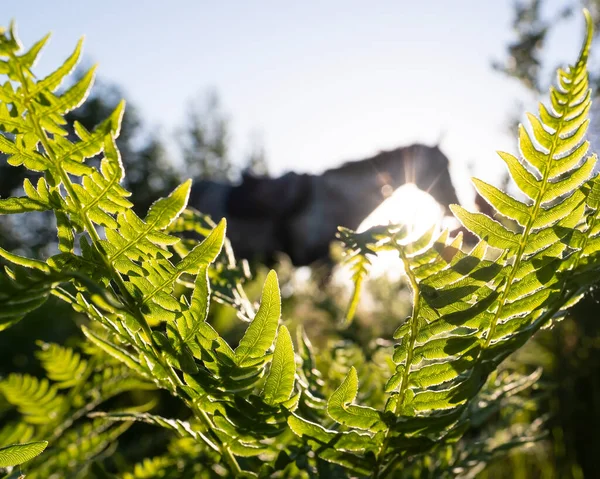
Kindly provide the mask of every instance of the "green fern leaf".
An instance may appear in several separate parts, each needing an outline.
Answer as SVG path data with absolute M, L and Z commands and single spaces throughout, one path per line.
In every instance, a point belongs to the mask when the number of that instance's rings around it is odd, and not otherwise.
M 507 229 L 501 224 L 491 219 L 486 215 L 479 213 L 472 213 L 457 205 L 452 205 L 451 208 L 455 216 L 460 220 L 463 225 L 471 231 L 477 232 L 478 236 L 492 246 L 504 250 L 515 253 L 518 249 L 520 244 L 518 235 Z
M 277 277 L 275 271 L 271 270 L 268 274 L 264 284 L 259 310 L 244 334 L 238 346 L 235 351 L 236 362 L 242 367 L 248 364 L 254 363 L 256 359 L 263 358 L 273 343 L 281 313 L 281 300 Z
M 45 211 L 51 208 L 50 205 L 44 204 L 26 197 L 20 197 L 18 198 L 9 198 L 0 200 L 0 214 L 17 214 L 38 211 Z
M 40 380 L 32 376 L 27 375 L 11 374 L 7 378 L 0 381 L 0 392 L 10 404 L 16 406 L 19 411 L 24 417 L 25 421 L 31 424 L 46 424 L 55 420 L 60 414 L 65 405 L 64 398 L 58 392 L 56 386 L 50 384 L 47 379 Z
M 67 123 L 62 116 L 80 106 L 88 95 L 94 81 L 96 67 L 94 66 L 89 70 L 73 85 L 59 96 L 55 95 L 48 90 L 41 92 L 32 99 L 35 106 L 37 118 L 41 126 L 50 133 L 63 136 L 67 136 L 67 131 L 60 126 Z
M 147 372 L 141 364 L 126 350 L 112 343 L 101 338 L 87 328 L 82 327 L 82 330 L 85 336 L 97 347 L 109 355 L 122 362 L 130 368 L 142 375 L 147 375 Z
M 51 161 L 32 149 L 23 144 L 18 144 L 1 135 L 0 136 L 0 152 L 7 154 L 8 156 L 7 162 L 13 166 L 18 166 L 23 165 L 30 170 L 41 172 L 49 169 L 53 167 Z
M 90 417 L 107 419 L 111 421 L 142 422 L 149 424 L 158 426 L 175 431 L 182 437 L 190 437 L 194 439 L 198 439 L 203 438 L 204 441 L 216 451 L 220 450 L 201 432 L 194 429 L 188 422 L 179 420 L 165 418 L 160 416 L 144 413 L 112 413 L 96 412 L 89 415 Z
M 380 434 L 374 437 L 366 433 L 362 434 L 353 431 L 344 433 L 329 430 L 317 424 L 305 420 L 293 414 L 288 419 L 288 423 L 292 431 L 297 435 L 305 439 L 309 444 L 313 443 L 320 452 L 320 457 L 327 461 L 344 466 L 360 474 L 371 475 L 376 465 L 372 456 L 362 454 L 367 451 L 376 451 L 381 444 L 383 438 Z
M 88 368 L 88 364 L 86 360 L 82 359 L 80 354 L 69 348 L 66 348 L 56 344 L 39 343 L 41 350 L 37 352 L 37 356 L 40 360 L 50 379 L 54 381 L 59 389 L 63 389 L 72 387 L 79 383 L 85 376 Z
M 262 396 L 267 404 L 276 405 L 287 401 L 290 397 L 293 391 L 294 386 L 295 366 L 294 351 L 290 333 L 284 325 L 279 327 L 272 361 L 269 373 L 266 380 L 264 388 L 262 392 Z
M 194 288 L 191 299 L 189 311 L 194 319 L 194 321 L 199 323 L 206 321 L 208 314 L 210 294 L 210 285 L 208 277 L 208 266 L 201 266 L 197 274 Z
M 19 56 L 19 62 L 24 68 L 31 69 L 34 65 L 40 53 L 45 46 L 51 35 L 50 32 L 37 42 L 25 53 Z
M 196 274 L 199 268 L 203 265 L 210 264 L 214 262 L 221 251 L 223 246 L 226 229 L 226 222 L 223 218 L 207 238 L 198 245 L 186 256 L 182 260 L 177 266 L 178 271 L 182 273 L 187 273 Z
M 61 85 L 64 80 L 75 68 L 79 61 L 83 48 L 83 37 L 78 42 L 75 49 L 71 55 L 63 62 L 59 68 L 38 82 L 31 93 L 33 95 L 45 90 L 56 91 Z
M 42 453 L 48 445 L 48 441 L 38 441 L 22 444 L 18 444 L 2 447 L 0 447 L 0 467 L 7 467 L 19 465 L 32 459 Z
M 385 409 L 398 415 L 398 421 L 392 428 L 392 437 L 419 432 L 409 441 L 417 441 L 430 432 L 459 427 L 461 414 L 483 385 L 491 368 L 520 346 L 538 329 L 576 297 L 576 290 L 570 289 L 567 272 L 584 257 L 581 246 L 590 236 L 591 229 L 580 226 L 585 217 L 589 226 L 594 220 L 584 204 L 590 188 L 586 185 L 595 162 L 595 157 L 585 158 L 586 148 L 583 136 L 587 125 L 585 114 L 589 100 L 586 67 L 587 56 L 591 37 L 590 31 L 577 65 L 559 73 L 560 88 L 551 92 L 552 110 L 543 109 L 542 120 L 531 119 L 533 138 L 524 127 L 519 130 L 521 161 L 510 154 L 501 154 L 516 184 L 531 201 L 520 201 L 479 180 L 474 182 L 480 193 L 500 215 L 515 222 L 511 229 L 481 213 L 470 213 L 458 206 L 451 206 L 459 220 L 483 240 L 468 255 L 459 250 L 447 256 L 439 254 L 450 246 L 445 244 L 411 257 L 408 245 L 399 244 L 398 248 L 414 293 L 413 315 L 393 336 L 400 340 L 393 356 L 397 368 L 385 388 L 391 395 Z M 501 250 L 502 254 L 493 261 L 488 260 L 488 245 Z
M 382 422 L 378 411 L 372 408 L 364 406 L 359 406 L 352 404 L 356 397 L 358 390 L 358 376 L 355 368 L 351 367 L 346 377 L 342 383 L 331 396 L 327 404 L 327 412 L 336 421 L 347 426 L 354 427 L 365 430 L 376 432 L 387 429 L 387 426 Z
M 4 272 L 0 272 L 0 331 L 6 329 L 22 319 L 26 314 L 38 308 L 45 303 L 55 286 L 65 279 L 60 275 L 44 272 L 29 268 L 24 268 L 19 266 L 12 269 L 5 268 Z M 45 263 L 38 263 L 28 259 L 24 264 L 33 266 L 47 268 Z M 14 255 L 7 254 L 8 258 L 21 258 Z M 0 256 L 7 252 L 0 248 Z

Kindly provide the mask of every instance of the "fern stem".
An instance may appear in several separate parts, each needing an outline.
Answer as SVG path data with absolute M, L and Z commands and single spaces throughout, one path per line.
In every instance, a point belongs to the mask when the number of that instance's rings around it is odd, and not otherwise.
M 420 290 L 417 278 L 411 270 L 409 261 L 401 247 L 397 248 L 402 261 L 413 292 L 413 309 L 410 321 L 410 334 L 406 362 L 399 387 L 399 393 L 400 397 L 395 407 L 395 414 L 398 414 L 400 407 L 404 400 L 408 385 L 408 378 L 413 356 L 413 351 L 418 331 L 418 317 L 420 310 Z
M 401 455 L 397 454 L 392 457 L 392 458 L 382 469 L 380 474 L 378 470 L 377 473 L 374 477 L 375 479 L 379 478 L 384 479 L 391 473 L 392 473 L 395 466 L 400 462 L 402 458 Z
M 220 452 L 223 459 L 224 459 L 232 473 L 236 476 L 240 475 L 243 472 L 236 459 L 227 445 L 223 443 L 216 433 L 214 431 L 215 427 L 207 413 L 203 410 L 199 408 L 195 402 L 186 401 L 193 411 L 195 412 L 195 416 L 200 419 L 207 429 L 212 437 L 219 446 Z
M 72 305 L 76 304 L 76 299 L 67 291 L 63 288 L 59 286 L 60 287 L 56 287 L 51 290 L 51 294 L 55 296 L 65 302 Z
M 344 316 L 342 324 L 340 326 L 344 328 L 348 327 L 352 322 L 356 312 L 358 306 L 365 274 L 360 274 L 355 278 L 354 286 L 351 299 L 348 306 L 347 310 Z
M 404 401 L 408 385 L 408 378 L 411 365 L 413 358 L 413 352 L 414 346 L 418 332 L 418 317 L 420 310 L 420 289 L 418 281 L 410 266 L 410 262 L 400 245 L 397 248 L 407 276 L 409 280 L 413 294 L 413 308 L 410 320 L 410 332 L 407 356 L 404 369 L 399 386 L 398 393 L 398 400 L 394 408 L 394 415 L 397 416 Z M 377 466 L 373 478 L 385 477 L 392 471 L 394 459 L 384 466 L 380 472 L 380 466 L 384 460 L 385 454 L 392 436 L 392 429 L 388 428 L 377 458 Z

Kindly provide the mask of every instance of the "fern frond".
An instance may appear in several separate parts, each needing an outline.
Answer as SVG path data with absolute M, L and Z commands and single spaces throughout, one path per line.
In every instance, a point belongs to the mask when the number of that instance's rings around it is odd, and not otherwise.
M 576 292 L 568 287 L 568 271 L 574 267 L 562 259 L 577 254 L 578 227 L 586 216 L 583 199 L 589 189 L 586 185 L 595 163 L 595 157 L 586 158 L 583 136 L 587 123 L 584 113 L 589 100 L 586 65 L 591 36 L 591 25 L 588 20 L 588 36 L 577 63 L 567 71 L 559 72 L 559 88 L 551 91 L 553 122 L 544 124 L 532 119 L 533 139 L 522 126 L 519 135 L 523 162 L 507 154 L 502 155 L 516 184 L 531 200 L 522 202 L 480 181 L 474 182 L 480 193 L 503 216 L 520 225 L 511 229 L 481 213 L 470 213 L 458 206 L 452 207 L 459 220 L 483 240 L 468 254 L 455 250 L 452 255 L 438 253 L 446 248 L 426 248 L 420 252 L 412 245 L 396 244 L 414 294 L 413 315 L 393 336 L 400 340 L 393 357 L 397 367 L 386 388 L 391 395 L 385 410 L 398 416 L 388 435 L 391 445 L 396 438 L 412 442 L 422 440 L 445 429 L 449 435 L 468 419 L 465 410 L 485 382 L 488 375 L 500 362 L 519 347 L 569 301 Z M 487 259 L 489 246 L 501 250 L 494 261 Z
M 0 31 L 0 72 L 8 77 L 0 89 L 0 151 L 8 155 L 8 163 L 40 173 L 38 183 L 24 182 L 25 197 L 0 200 L 2 215 L 51 210 L 55 213 L 60 253 L 44 261 L 26 258 L 0 248 L 0 257 L 11 265 L 0 278 L 0 329 L 14 322 L 54 294 L 92 321 L 81 329 L 87 339 L 84 353 L 51 344 L 38 354 L 52 381 L 14 374 L 0 381 L 0 392 L 23 416 L 22 436 L 49 434 L 52 440 L 44 459 L 32 460 L 33 477 L 80 473 L 110 448 L 132 421 L 144 421 L 179 433 L 194 445 L 194 451 L 218 459 L 228 475 L 246 477 L 260 468 L 263 478 L 273 472 L 266 460 L 324 475 L 344 469 L 356 474 L 383 477 L 396 473 L 401 463 L 414 463 L 422 453 L 468 442 L 462 436 L 474 422 L 482 426 L 497 408 L 512 405 L 513 392 L 530 385 L 533 378 L 489 377 L 501 362 L 540 329 L 563 315 L 597 277 L 600 254 L 600 180 L 591 177 L 596 158 L 587 156 L 586 128 L 590 102 L 586 65 L 591 39 L 591 23 L 587 12 L 588 36 L 576 65 L 558 73 L 558 86 L 550 91 L 551 106 L 530 117 L 530 128 L 519 127 L 520 158 L 500 153 L 525 200 L 513 197 L 478 179 L 474 186 L 506 222 L 454 207 L 455 215 L 481 239 L 469 253 L 461 249 L 462 238 L 449 239 L 447 231 L 434 238 L 434 228 L 414 240 L 399 226 L 378 227 L 359 234 L 341 229 L 356 287 L 346 317 L 351 321 L 372 254 L 389 249 L 398 253 L 413 294 L 412 315 L 394 332 L 394 352 L 386 341 L 366 368 L 354 367 L 365 360 L 364 352 L 340 340 L 331 349 L 329 381 L 323 381 L 306 335 L 300 329 L 296 346 L 302 366 L 297 370 L 293 343 L 286 327 L 280 325 L 281 299 L 276 273 L 268 273 L 257 312 L 248 300 L 240 284 L 249 277 L 243 263 L 236 262 L 225 239 L 226 222 L 191 224 L 199 216 L 185 209 L 190 191 L 189 180 L 152 205 L 144 219 L 133 212 L 128 192 L 121 184 L 125 174 L 116 142 L 125 105 L 120 104 L 107 120 L 91 131 L 75 123 L 76 140 L 67 136 L 65 113 L 79 106 L 93 85 L 94 67 L 65 91 L 58 88 L 81 56 L 81 42 L 63 65 L 41 81 L 30 71 L 47 37 L 24 53 L 13 28 Z M 187 422 L 145 413 L 111 413 L 87 423 L 84 418 L 106 399 L 131 388 L 162 388 L 181 400 L 193 417 Z M 207 320 L 211 297 L 235 307 L 239 317 L 249 323 L 235 351 Z M 457 464 L 476 462 L 495 453 L 498 443 L 484 438 L 472 446 L 475 458 L 450 450 Z M 535 437 L 527 432 L 497 447 L 505 449 Z M 200 234 L 202 241 L 177 238 L 173 233 L 192 230 Z M 365 384 L 380 389 L 366 405 Z M 100 165 L 87 161 L 100 155 Z
M 46 451 L 44 455 L 30 465 L 31 469 L 27 476 L 33 479 L 44 479 L 50 477 L 54 474 L 63 474 L 74 475 L 90 464 L 94 459 L 104 452 L 130 427 L 130 423 L 123 423 L 116 426 L 109 421 L 97 419 L 92 422 L 86 422 L 68 431 Z
M 294 351 L 291 337 L 286 327 L 282 325 L 279 328 L 275 344 L 273 358 L 264 388 L 261 394 L 267 404 L 274 406 L 285 402 L 289 400 L 294 388 L 295 371 L 296 369 L 295 364 Z
M 62 347 L 56 344 L 40 343 L 41 350 L 36 353 L 47 373 L 49 379 L 55 381 L 56 386 L 60 389 L 70 388 L 79 383 L 86 373 L 88 366 L 87 361 L 81 358 L 80 354 L 69 348 Z
M 253 364 L 263 360 L 268 349 L 270 348 L 274 341 L 281 313 L 281 299 L 275 271 L 270 271 L 266 278 L 262 294 L 260 307 L 254 318 L 248 327 L 235 351 L 235 358 L 237 363 L 242 367 Z
M 34 434 L 34 426 L 23 422 L 10 422 L 0 429 L 0 446 L 8 445 L 20 442 L 26 442 L 31 440 Z
M 6 267 L 0 273 L 0 332 L 19 321 L 27 314 L 44 304 L 55 287 L 64 280 L 63 275 L 43 272 L 32 268 L 25 268 L 21 266 L 11 268 Z
M 406 236 L 407 232 L 405 228 L 392 225 L 372 228 L 368 231 L 363 233 L 356 233 L 344 227 L 338 227 L 338 232 L 336 236 L 342 243 L 344 250 L 344 258 L 343 262 L 349 266 L 352 273 L 353 289 L 352 295 L 347 308 L 342 326 L 348 326 L 352 321 L 356 312 L 358 305 L 363 283 L 365 279 L 368 275 L 372 265 L 371 260 L 371 256 L 375 256 L 377 252 L 382 250 L 382 246 L 390 241 L 390 235 L 395 236 Z
M 253 306 L 246 296 L 243 286 L 251 277 L 247 260 L 236 260 L 230 241 L 225 237 L 223 252 L 217 259 L 208 273 L 210 279 L 212 292 L 216 301 L 229 305 L 235 308 L 238 315 L 242 320 L 248 321 L 255 313 Z M 186 236 L 197 235 L 203 238 L 207 237 L 216 226 L 210 217 L 202 214 L 188 206 L 181 214 L 166 230 L 171 233 L 182 233 Z M 188 254 L 195 245 L 195 240 L 183 238 L 180 242 L 173 245 L 173 249 L 182 257 Z M 186 286 L 193 288 L 193 284 L 181 278 L 177 282 Z
M 178 468 L 172 466 L 176 466 L 176 460 L 167 456 L 161 456 L 157 457 L 144 459 L 141 463 L 136 464 L 131 472 L 123 474 L 123 479 L 154 479 L 159 478 L 178 477 L 174 474 L 179 474 Z
M 33 442 L 0 447 L 0 467 L 7 467 L 19 465 L 32 459 L 42 453 L 48 444 L 46 441 L 40 441 L 36 442 Z
M 15 406 L 24 417 L 25 421 L 31 424 L 44 424 L 52 422 L 60 415 L 65 406 L 64 397 L 58 393 L 57 387 L 53 385 L 46 379 L 40 380 L 32 376 L 27 375 L 11 374 L 7 378 L 0 381 L 0 392 L 11 405 Z
M 591 99 L 586 65 L 591 41 L 591 23 L 586 12 L 588 24 L 587 38 L 576 64 L 568 69 L 558 71 L 558 85 L 550 91 L 551 108 L 540 105 L 540 118 L 529 115 L 533 136 L 521 125 L 519 129 L 519 142 L 523 162 L 506 153 L 501 154 L 516 184 L 528 198 L 528 202 L 519 201 L 479 180 L 474 182 L 481 195 L 502 215 L 517 222 L 523 228 L 516 234 L 480 214 L 470 213 L 459 207 L 452 207 L 463 224 L 494 247 L 505 247 L 498 238 L 511 236 L 513 242 L 506 260 L 511 262 L 506 271 L 506 280 L 499 299 L 499 305 L 491 319 L 490 330 L 485 343 L 486 348 L 501 349 L 501 343 L 515 337 L 516 330 L 512 325 L 520 321 L 522 327 L 537 320 L 533 316 L 542 304 L 547 304 L 561 292 L 561 286 L 557 277 L 549 273 L 542 281 L 535 281 L 544 265 L 537 266 L 547 250 L 552 248 L 552 257 L 566 257 L 578 247 L 574 240 L 579 234 L 575 228 L 584 220 L 586 191 L 581 187 L 589 178 L 596 162 L 596 156 L 586 157 L 589 144 L 584 138 L 589 121 L 587 117 Z M 531 310 L 531 317 L 516 320 L 507 328 L 506 321 Z

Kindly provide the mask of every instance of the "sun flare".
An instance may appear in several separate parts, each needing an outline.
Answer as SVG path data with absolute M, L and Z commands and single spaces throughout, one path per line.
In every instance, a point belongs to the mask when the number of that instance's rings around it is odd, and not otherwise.
M 443 219 L 443 210 L 431 195 L 419 189 L 413 184 L 406 184 L 396 190 L 364 220 L 358 228 L 359 232 L 364 231 L 373 226 L 389 224 L 406 224 L 409 229 L 409 240 L 416 239 L 434 225 L 441 229 Z M 382 252 L 373 262 L 372 275 L 377 276 L 383 274 L 397 277 L 402 271 L 402 265 L 396 254 L 392 252 Z
M 357 231 L 364 231 L 369 228 L 378 225 L 391 224 L 406 224 L 409 228 L 412 236 L 417 236 L 423 233 L 433 225 L 441 223 L 442 217 L 442 210 L 436 201 L 427 193 L 419 189 L 413 184 L 406 184 L 396 190 L 363 221 Z

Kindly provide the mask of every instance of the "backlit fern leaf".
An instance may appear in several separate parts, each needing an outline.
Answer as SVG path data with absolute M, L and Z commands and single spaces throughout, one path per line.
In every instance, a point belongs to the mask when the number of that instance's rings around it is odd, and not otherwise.
M 114 141 L 119 132 L 124 103 L 119 104 L 112 115 L 92 132 L 88 132 L 81 124 L 74 124 L 78 140 L 72 143 L 66 136 L 64 114 L 77 107 L 86 96 L 93 82 L 94 72 L 93 68 L 65 92 L 57 93 L 58 86 L 77 62 L 81 52 L 81 43 L 66 63 L 47 78 L 36 82 L 27 65 L 38 50 L 19 55 L 20 46 L 13 27 L 2 39 L 10 78 L 20 86 L 15 90 L 9 81 L 3 87 L 4 112 L 12 119 L 13 138 L 0 136 L 0 150 L 9 155 L 9 163 L 16 166 L 23 164 L 30 169 L 45 172 L 46 182 L 38 183 L 37 190 L 26 183 L 27 198 L 4 200 L 0 207 L 11 214 L 44 209 L 54 209 L 59 227 L 59 243 L 62 253 L 49 261 L 53 268 L 75 264 L 80 270 L 82 263 L 87 262 L 87 269 L 100 278 L 110 279 L 127 299 L 127 306 L 137 309 L 130 316 L 149 332 L 144 323 L 169 319 L 174 311 L 180 311 L 179 303 L 170 296 L 174 282 L 183 272 L 195 273 L 200 264 L 211 262 L 219 251 L 206 250 L 207 244 L 192 251 L 176 266 L 167 260 L 173 255 L 165 248 L 180 240 L 162 232 L 182 211 L 187 201 L 190 183 L 184 183 L 169 196 L 152 205 L 145 220 L 139 219 L 131 209 L 132 205 L 126 198 L 130 195 L 120 184 L 125 173 Z M 83 256 L 73 259 L 73 239 L 76 233 L 86 231 L 92 240 L 93 248 L 82 248 Z M 99 169 L 86 164 L 85 160 L 103 152 Z M 96 224 L 105 227 L 106 240 L 100 239 Z M 221 236 L 225 229 L 217 228 Z
M 6 63 L 10 80 L 3 85 L 0 97 L 11 135 L 0 136 L 0 150 L 9 155 L 9 163 L 42 172 L 45 178 L 35 189 L 26 183 L 26 197 L 1 203 L 1 210 L 12 213 L 52 209 L 57 219 L 60 253 L 43 262 L 29 260 L 0 249 L 4 260 L 47 273 L 61 272 L 76 288 L 53 285 L 53 293 L 96 322 L 93 327 L 82 327 L 85 337 L 100 350 L 119 361 L 136 374 L 177 395 L 185 390 L 187 404 L 195 410 L 202 401 L 209 415 L 199 417 L 207 434 L 202 441 L 215 445 L 233 471 L 238 469 L 234 455 L 256 455 L 271 445 L 260 443 L 284 432 L 289 411 L 296 407 L 299 395 L 295 393 L 294 375 L 289 366 L 294 354 L 286 330 L 282 329 L 276 355 L 278 359 L 267 379 L 264 400 L 257 396 L 267 369 L 280 318 L 280 295 L 275 273 L 268 275 L 260 308 L 256 313 L 240 291 L 215 280 L 215 288 L 222 296 L 242 306 L 239 311 L 250 323 L 237 349 L 233 350 L 205 320 L 210 290 L 206 278 L 223 245 L 226 226 L 223 220 L 205 235 L 204 240 L 189 248 L 176 247 L 180 239 L 169 234 L 170 227 L 186 206 L 191 183 L 186 181 L 167 197 L 154 202 L 143 220 L 134 213 L 126 191 L 120 184 L 124 174 L 115 139 L 118 134 L 123 110 L 121 103 L 107 120 L 90 132 L 77 123 L 74 127 L 78 140 L 72 141 L 66 137 L 64 114 L 79 105 L 91 87 L 94 75 L 94 68 L 65 91 L 59 92 L 58 87 L 80 57 L 81 43 L 62 67 L 45 79 L 37 81 L 28 66 L 38 49 L 22 54 L 13 28 L 0 36 L 0 55 Z M 189 285 L 194 277 L 192 296 L 176 296 L 175 286 L 183 276 Z M 60 381 L 65 371 L 76 363 L 55 366 L 50 374 Z M 85 160 L 101 155 L 99 169 Z M 81 254 L 76 253 L 75 242 L 78 236 Z
M 389 227 L 383 226 L 372 228 L 368 231 L 364 233 L 356 233 L 346 228 L 342 227 L 338 228 L 337 238 L 341 241 L 344 248 L 344 263 L 348 265 L 352 273 L 353 289 L 352 295 L 344 319 L 344 324 L 347 325 L 353 320 L 358 305 L 363 283 L 365 279 L 368 275 L 371 267 L 371 257 L 375 256 L 377 251 L 381 251 L 383 245 L 389 242 L 389 235 L 406 235 L 406 230 L 401 227 L 397 227 L 390 225 Z
M 352 365 L 366 360 L 365 353 L 337 341 L 327 382 L 317 370 L 308 339 L 300 330 L 296 347 L 303 364 L 299 372 L 288 328 L 280 324 L 281 298 L 276 272 L 268 273 L 257 312 L 246 298 L 240 283 L 248 276 L 235 261 L 225 241 L 225 223 L 190 225 L 198 217 L 185 209 L 190 189 L 189 180 L 152 205 L 143 219 L 133 212 L 128 193 L 120 184 L 125 174 L 116 145 L 124 105 L 91 132 L 75 123 L 76 140 L 68 139 L 64 114 L 81 104 L 92 87 L 94 68 L 63 92 L 58 89 L 81 55 L 81 42 L 60 69 L 39 81 L 30 70 L 47 37 L 23 53 L 13 28 L 0 31 L 0 71 L 9 78 L 0 88 L 0 151 L 8 155 L 8 163 L 42 173 L 36 184 L 24 182 L 25 197 L 0 200 L 0 214 L 52 210 L 56 217 L 60 253 L 44 261 L 25 258 L 0 248 L 0 256 L 12 265 L 0 279 L 10 293 L 0 293 L 0 318 L 4 327 L 13 323 L 53 294 L 87 316 L 85 354 L 55 346 L 39 354 L 50 380 L 12 374 L 0 382 L 0 392 L 32 428 L 21 428 L 23 436 L 51 435 L 46 457 L 32 461 L 33 477 L 83 473 L 100 454 L 108 453 L 131 421 L 148 422 L 177 432 L 192 442 L 197 457 L 209 456 L 215 472 L 248 478 L 260 467 L 263 477 L 275 471 L 268 462 L 326 477 L 345 469 L 359 475 L 392 476 L 420 455 L 458 442 L 470 426 L 503 405 L 509 389 L 516 390 L 533 379 L 510 379 L 493 385 L 494 396 L 486 396 L 489 379 L 501 361 L 573 304 L 597 277 L 600 248 L 600 180 L 590 179 L 596 158 L 587 156 L 585 137 L 590 98 L 586 68 L 592 26 L 587 14 L 588 36 L 577 64 L 559 74 L 557 87 L 551 90 L 551 108 L 541 107 L 539 119 L 530 115 L 531 129 L 519 128 L 520 159 L 502 152 L 501 156 L 526 199 L 518 199 L 476 179 L 478 192 L 506 219 L 506 224 L 455 206 L 456 216 L 481 239 L 469 253 L 461 249 L 462 238 L 449 239 L 447 231 L 434 238 L 435 227 L 413 239 L 402 226 L 377 227 L 359 234 L 344 230 L 340 231 L 354 269 L 355 291 L 346 317 L 351 320 L 372 253 L 391 249 L 399 255 L 413 295 L 412 315 L 394 332 L 395 347 L 390 359 L 388 341 L 383 344 L 386 361 L 371 360 L 373 368 Z M 157 387 L 168 391 L 188 408 L 192 417 L 187 422 L 139 412 L 108 413 L 90 423 L 84 418 L 101 403 L 124 390 Z M 235 350 L 207 320 L 212 290 L 216 299 L 234 306 L 238 315 L 249 323 Z M 379 391 L 368 398 L 358 379 L 377 374 Z M 200 233 L 203 241 L 181 240 L 172 233 L 190 230 Z M 493 443 L 473 449 L 482 457 L 494 453 Z M 473 462 L 472 456 L 456 454 L 456 464 Z M 98 168 L 86 160 L 100 156 Z M 127 421 L 116 426 L 106 419 Z
M 136 464 L 131 472 L 124 473 L 122 477 L 124 479 L 152 479 L 172 477 L 177 477 L 177 474 L 180 474 L 176 465 L 177 460 L 167 456 L 159 456 L 157 457 L 144 459 L 141 463 Z
M 464 408 L 480 389 L 490 371 L 577 296 L 578 288 L 571 287 L 569 271 L 574 270 L 584 250 L 582 246 L 591 231 L 581 223 L 588 213 L 584 202 L 591 188 L 586 184 L 595 165 L 595 157 L 586 158 L 587 144 L 583 138 L 588 123 L 585 114 L 589 100 L 586 65 L 591 38 L 591 24 L 588 15 L 588 36 L 577 64 L 566 72 L 559 72 L 559 89 L 551 90 L 552 114 L 541 106 L 542 123 L 531 116 L 535 143 L 524 128 L 520 126 L 520 146 L 523 162 L 508 154 L 501 154 L 516 184 L 531 200 L 522 202 L 491 186 L 476 180 L 477 189 L 501 215 L 515 221 L 519 229 L 512 230 L 482 214 L 470 213 L 455 205 L 452 209 L 465 226 L 483 239 L 468 255 L 458 250 L 451 258 L 437 259 L 425 264 L 406 255 L 405 265 L 415 294 L 413 317 L 394 336 L 401 340 L 394 354 L 397 370 L 387 386 L 392 395 L 386 409 L 400 416 L 393 429 L 400 439 L 406 434 L 422 437 L 446 427 L 449 434 L 469 417 Z M 488 245 L 501 250 L 501 255 L 494 260 L 488 259 Z
M 235 307 L 240 318 L 247 321 L 255 314 L 253 306 L 246 296 L 243 286 L 251 277 L 247 259 L 237 260 L 233 251 L 229 240 L 225 238 L 222 254 L 218 257 L 213 266 L 208 272 L 212 292 L 216 301 Z M 183 234 L 187 236 L 194 234 L 204 238 L 217 226 L 210 217 L 202 214 L 188 206 L 176 220 L 167 228 L 167 232 Z M 173 245 L 173 249 L 181 256 L 187 255 L 195 245 L 195 239 L 184 238 L 179 242 Z M 177 282 L 193 289 L 193 284 L 181 277 Z
M 86 360 L 81 358 L 81 355 L 72 349 L 63 347 L 55 344 L 40 343 L 41 350 L 36 353 L 47 373 L 49 379 L 53 380 L 59 389 L 63 389 L 71 387 L 80 382 L 86 373 L 88 368 L 88 364 Z
M 41 454 L 48 444 L 46 441 L 39 441 L 28 443 L 16 444 L 0 447 L 0 468 L 18 465 L 28 461 Z
M 102 419 L 97 419 L 91 422 L 87 422 L 70 430 L 57 441 L 49 447 L 45 454 L 31 464 L 31 470 L 27 477 L 33 479 L 45 479 L 56 474 L 69 475 L 74 476 L 90 464 L 92 460 L 109 449 L 115 442 L 132 424 L 124 423 L 118 425 Z
M 17 408 L 19 412 L 23 415 L 26 422 L 33 424 L 43 424 L 55 421 L 61 414 L 66 405 L 64 396 L 59 393 L 56 387 L 46 379 L 39 380 L 38 378 L 29 375 L 11 374 L 0 382 L 0 392 L 9 403 Z
M 14 324 L 20 320 L 28 313 L 38 308 L 46 302 L 54 287 L 64 281 L 64 277 L 60 274 L 28 269 L 21 266 L 11 268 L 5 267 L 4 271 L 0 271 L 0 331 Z
M 551 123 L 545 126 L 533 118 L 532 125 L 538 145 L 533 142 L 524 128 L 520 127 L 520 148 L 526 164 L 507 154 L 502 154 L 516 183 L 532 201 L 521 202 L 480 181 L 475 181 L 480 193 L 504 216 L 520 224 L 520 231 L 513 231 L 484 215 L 468 212 L 457 206 L 452 207 L 463 224 L 484 239 L 469 255 L 457 253 L 447 267 L 430 276 L 419 279 L 418 267 L 414 273 L 415 313 L 410 322 L 411 334 L 398 331 L 395 336 L 403 339 L 394 356 L 407 381 L 399 383 L 398 412 L 406 416 L 436 415 L 450 420 L 459 416 L 462 407 L 480 387 L 492 367 L 525 342 L 537 328 L 541 327 L 566 299 L 564 277 L 557 273 L 562 256 L 574 253 L 576 247 L 572 240 L 585 213 L 583 200 L 586 189 L 582 185 L 588 180 L 595 162 L 595 157 L 585 158 L 587 147 L 582 138 L 588 123 L 585 117 L 586 104 L 589 100 L 586 66 L 591 32 L 577 63 L 566 72 L 559 72 L 559 89 L 551 92 L 555 120 L 549 120 L 543 112 L 542 119 Z M 503 254 L 494 261 L 486 259 L 487 244 L 502 250 Z
M 446 232 L 432 244 L 430 232 L 412 242 L 386 235 L 393 243 L 380 242 L 382 248 L 396 247 L 413 291 L 413 314 L 393 335 L 399 341 L 392 356 L 397 368 L 385 387 L 389 395 L 383 417 L 388 426 L 377 461 L 387 473 L 393 463 L 409 452 L 430 448 L 434 443 L 461 431 L 470 418 L 468 406 L 497 365 L 579 296 L 581 290 L 575 280 L 585 268 L 593 270 L 599 228 L 596 222 L 599 186 L 596 179 L 590 181 L 596 158 L 586 157 L 588 145 L 584 138 L 590 101 L 586 65 L 591 39 L 591 22 L 587 13 L 588 35 L 576 65 L 559 73 L 559 86 L 551 90 L 552 109 L 540 108 L 541 121 L 530 115 L 533 137 L 521 126 L 519 130 L 519 143 L 523 161 L 505 153 L 501 154 L 516 184 L 529 199 L 522 202 L 479 180 L 474 180 L 478 191 L 501 215 L 515 223 L 512 229 L 480 213 L 470 213 L 458 206 L 451 207 L 463 225 L 482 238 L 469 254 L 460 250 L 460 239 L 448 242 Z M 375 229 L 361 234 L 364 243 L 376 244 L 379 232 Z
M 0 431 L 0 446 L 9 445 L 14 443 L 30 441 L 33 436 L 34 432 L 34 426 L 23 422 L 8 422 Z

